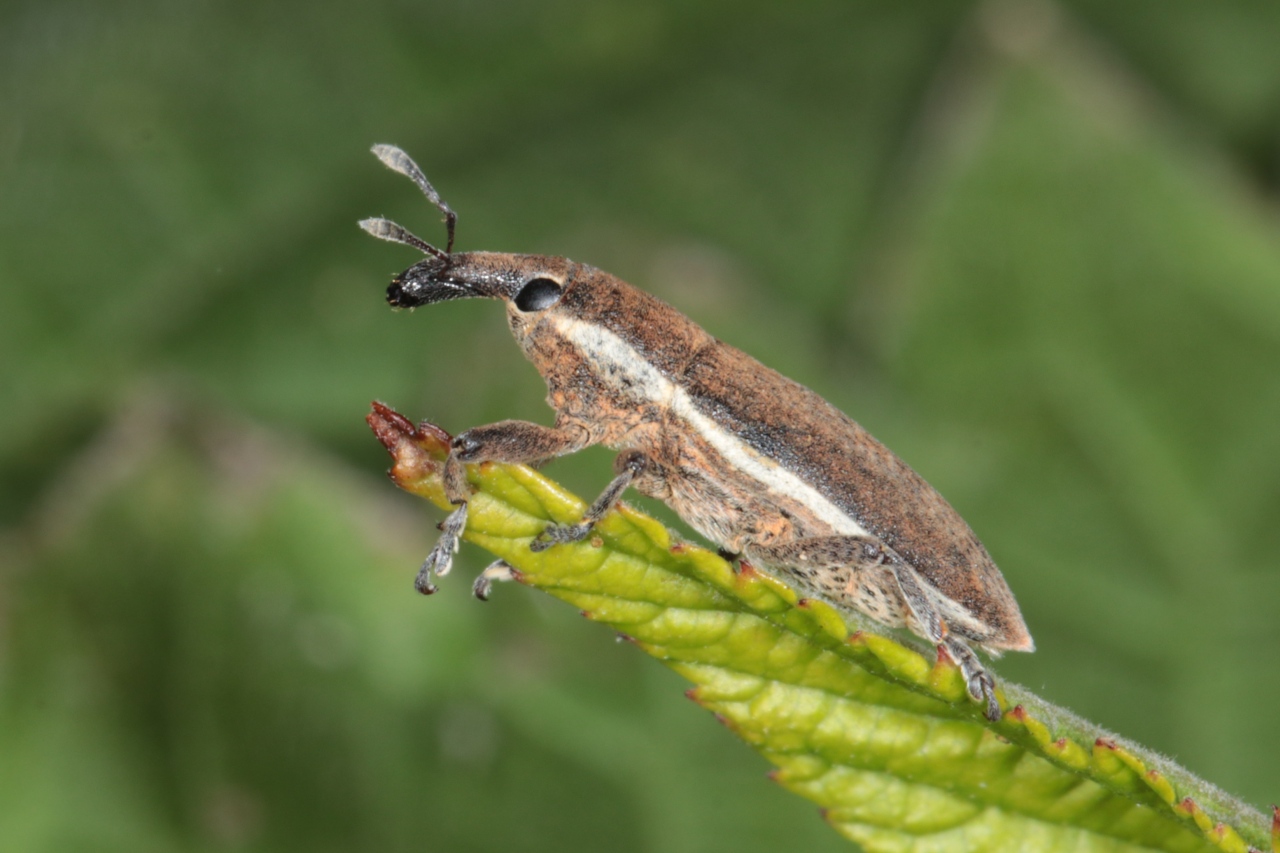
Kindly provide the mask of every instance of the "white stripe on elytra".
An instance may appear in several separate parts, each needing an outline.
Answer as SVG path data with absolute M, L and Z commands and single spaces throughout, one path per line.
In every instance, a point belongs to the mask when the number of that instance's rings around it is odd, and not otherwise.
M 601 377 L 613 384 L 622 384 L 615 377 L 624 377 L 632 382 L 630 392 L 642 391 L 649 400 L 668 407 L 722 455 L 727 463 L 761 483 L 766 490 L 787 495 L 803 504 L 837 534 L 862 536 L 869 535 L 860 524 L 810 485 L 718 424 L 699 410 L 687 392 L 645 359 L 642 354 L 616 334 L 601 326 L 562 316 L 548 317 L 563 337 L 570 341 L 581 354 L 595 365 Z

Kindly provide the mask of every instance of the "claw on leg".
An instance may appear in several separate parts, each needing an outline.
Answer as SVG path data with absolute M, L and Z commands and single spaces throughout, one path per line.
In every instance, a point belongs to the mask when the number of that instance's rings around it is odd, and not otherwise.
M 438 590 L 431 580 L 432 575 L 443 577 L 451 570 L 453 557 L 459 548 L 461 534 L 466 525 L 468 504 L 463 503 L 445 519 L 441 527 L 441 535 L 423 563 L 415 580 L 415 588 L 424 595 L 430 595 Z
M 1003 716 L 996 696 L 994 678 L 982 665 L 977 657 L 967 644 L 953 635 L 948 635 L 941 645 L 959 666 L 969 695 L 973 700 L 986 705 L 984 714 L 987 719 L 993 722 L 999 721 Z
M 494 581 L 500 582 L 511 581 L 515 579 L 515 570 L 503 560 L 499 559 L 493 563 L 480 573 L 473 585 L 473 593 L 476 598 L 482 601 L 488 601 Z

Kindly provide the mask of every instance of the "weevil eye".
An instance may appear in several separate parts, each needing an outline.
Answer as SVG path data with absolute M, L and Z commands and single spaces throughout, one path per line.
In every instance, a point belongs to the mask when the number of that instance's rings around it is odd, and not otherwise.
M 532 312 L 544 310 L 558 301 L 562 293 L 561 286 L 556 282 L 548 278 L 534 278 L 525 284 L 513 300 L 515 305 L 521 312 Z

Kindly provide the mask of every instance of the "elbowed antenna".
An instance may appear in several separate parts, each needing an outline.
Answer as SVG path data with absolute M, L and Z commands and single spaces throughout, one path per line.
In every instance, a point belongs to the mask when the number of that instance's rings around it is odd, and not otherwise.
M 387 167 L 411 179 L 419 188 L 430 202 L 444 214 L 447 232 L 447 244 L 443 254 L 447 256 L 452 253 L 457 217 L 456 213 L 444 202 L 418 166 L 405 152 L 393 145 L 377 144 L 370 149 Z M 398 242 L 405 242 L 389 237 L 381 237 Z M 433 250 L 429 253 L 439 256 L 438 250 Z M 398 229 L 405 234 L 409 233 L 403 229 Z M 416 243 L 407 243 L 420 248 Z M 371 231 L 374 236 L 381 236 Z

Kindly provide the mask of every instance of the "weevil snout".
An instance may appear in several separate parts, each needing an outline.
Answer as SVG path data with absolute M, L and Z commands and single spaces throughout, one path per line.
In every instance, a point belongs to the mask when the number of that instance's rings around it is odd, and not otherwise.
M 460 253 L 441 257 L 431 255 L 394 277 L 387 291 L 387 302 L 396 308 L 412 308 L 461 298 L 487 298 L 510 299 L 518 290 L 525 277 L 512 264 L 503 262 L 504 255 L 492 253 Z
M 542 311 L 558 302 L 567 284 L 569 271 L 563 259 L 501 253 L 476 252 L 455 254 L 442 258 L 431 255 L 394 277 L 387 291 L 387 302 L 396 308 L 412 308 L 461 298 L 492 298 L 502 300 L 522 314 Z
M 480 295 L 464 283 L 452 281 L 441 276 L 447 271 L 449 261 L 430 256 L 393 278 L 386 292 L 387 302 L 394 307 L 408 309 L 454 299 L 475 297 Z

